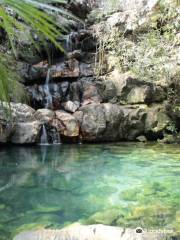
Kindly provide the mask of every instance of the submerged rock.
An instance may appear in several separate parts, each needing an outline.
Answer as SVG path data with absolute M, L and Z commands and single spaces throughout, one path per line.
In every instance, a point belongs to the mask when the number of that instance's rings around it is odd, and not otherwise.
M 44 229 L 33 231 L 25 232 L 21 233 L 15 237 L 14 236 L 14 240 L 36 240 L 40 239 L 47 240 L 52 240 L 56 239 L 63 240 L 69 240 L 73 239 L 80 240 L 93 240 L 91 239 L 98 240 L 152 240 L 163 240 L 168 239 L 166 233 L 158 231 L 150 231 L 148 232 L 143 230 L 139 232 L 134 229 L 127 229 L 116 227 L 101 225 L 90 225 L 85 226 L 77 224 L 68 227 L 61 230 L 52 230 Z

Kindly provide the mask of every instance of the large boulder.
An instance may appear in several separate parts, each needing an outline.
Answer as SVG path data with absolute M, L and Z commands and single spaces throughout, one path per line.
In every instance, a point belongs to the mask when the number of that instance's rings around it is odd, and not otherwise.
M 47 109 L 39 109 L 35 112 L 34 116 L 36 119 L 44 124 L 45 123 L 52 122 L 53 118 L 55 117 L 55 113 L 51 110 Z
M 148 106 L 144 105 L 138 105 L 134 106 L 130 105 L 131 106 L 126 106 L 122 108 L 124 116 L 124 118 L 120 126 L 119 127 L 119 138 L 125 140 L 132 141 L 136 140 L 136 138 L 144 134 L 145 125 L 145 121 L 147 114 L 146 107 Z
M 95 83 L 93 78 L 82 78 L 81 81 L 82 90 L 81 91 L 82 99 L 81 97 L 82 105 L 85 105 L 91 103 L 100 103 L 102 102 L 102 98 L 98 88 Z
M 104 132 L 106 129 L 106 120 L 103 105 L 101 104 L 91 104 L 82 107 L 78 110 L 81 111 L 83 114 L 83 116 L 81 124 L 81 132 L 83 140 L 88 141 L 100 141 L 105 140 L 103 137 Z
M 54 120 L 53 121 L 52 125 L 59 131 L 62 136 L 69 137 L 75 137 L 79 136 L 79 126 L 78 122 L 74 116 L 64 111 L 63 111 L 60 110 L 55 112 L 56 115 Z
M 34 121 L 32 122 L 20 122 L 16 124 L 15 123 L 15 128 L 11 138 L 11 142 L 15 144 L 31 144 L 38 143 L 39 141 L 39 136 L 41 128 L 41 123 L 38 121 Z
M 113 71 L 109 77 L 108 76 L 109 81 L 113 82 L 116 88 L 116 95 L 118 99 L 121 104 L 144 104 L 144 103 L 148 104 L 156 102 L 160 102 L 164 101 L 167 97 L 167 94 L 165 88 L 151 82 L 142 81 L 136 78 L 132 75 L 129 73 L 121 74 L 116 70 L 114 71 Z
M 7 104 L 3 103 L 2 107 L 0 109 L 1 116 L 0 123 L 0 142 L 2 143 L 11 142 L 15 144 L 30 144 L 37 143 L 38 141 L 39 136 L 41 128 L 41 123 L 34 117 L 35 111 L 35 110 L 25 104 L 15 103 L 11 103 L 9 108 Z
M 37 239 L 50 240 L 58 239 L 61 240 L 69 240 L 73 239 L 80 240 L 113 240 L 161 240 L 170 239 L 167 234 L 163 231 L 144 231 L 140 229 L 140 233 L 135 229 L 127 229 L 123 228 L 104 225 L 90 225 L 84 226 L 79 224 L 75 224 L 73 225 L 65 228 L 61 230 L 40 229 L 35 231 L 23 232 L 18 235 L 14 237 L 14 240 L 39 240 Z
M 101 141 L 107 141 L 128 140 L 135 140 L 136 138 L 144 133 L 145 120 L 146 114 L 145 106 L 140 106 L 130 107 L 126 106 L 124 107 L 114 104 L 109 103 L 101 104 L 97 104 L 93 104 L 87 105 L 80 108 L 78 112 L 76 112 L 75 116 L 78 120 L 80 124 L 81 128 L 82 139 L 85 141 L 92 141 L 96 142 Z
M 172 121 L 167 114 L 167 113 L 164 106 L 159 104 L 155 105 L 153 105 L 147 109 L 147 116 L 145 122 L 145 133 L 149 139 L 154 138 L 156 139 L 158 136 L 159 134 L 159 137 L 163 138 L 164 132 L 166 132 L 171 125 L 172 123 Z

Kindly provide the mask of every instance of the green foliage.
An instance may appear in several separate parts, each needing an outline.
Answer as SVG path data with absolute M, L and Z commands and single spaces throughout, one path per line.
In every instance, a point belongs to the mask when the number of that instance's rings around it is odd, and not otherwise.
M 37 51 L 43 43 L 45 47 L 48 40 L 54 45 L 61 51 L 65 51 L 56 39 L 61 36 L 66 30 L 62 25 L 58 25 L 51 14 L 61 14 L 61 18 L 66 19 L 73 16 L 62 8 L 58 8 L 46 3 L 63 3 L 67 1 L 61 0 L 50 0 L 46 1 L 24 0 L 19 1 L 15 0 L 0 0 L 0 28 L 5 30 L 9 40 L 13 55 L 17 58 L 16 42 L 17 44 L 20 32 L 25 34 L 27 26 L 32 30 L 32 34 L 26 34 L 26 37 L 30 43 L 31 42 Z M 19 95 L 19 89 L 23 90 L 19 88 L 18 77 L 12 70 L 7 63 L 7 56 L 1 54 L 0 65 L 0 101 L 9 101 Z M 38 35 L 38 43 L 34 37 Z
M 9 103 L 12 100 L 16 101 L 20 101 L 24 99 L 25 98 L 24 91 L 22 84 L 19 81 L 20 79 L 16 72 L 16 65 L 14 60 L 14 62 L 11 60 L 13 59 L 8 56 L 1 53 L 0 56 L 0 101 L 2 102 L 4 101 Z
M 167 5 L 161 2 L 157 7 L 157 9 L 147 18 L 145 23 L 138 27 L 131 33 L 127 33 L 123 27 L 115 27 L 111 29 L 104 30 L 105 28 L 97 33 L 97 36 L 99 40 L 99 46 L 97 54 L 102 56 L 102 51 L 107 54 L 108 58 L 110 59 L 108 63 L 110 65 L 109 68 L 114 67 L 118 68 L 121 72 L 132 71 L 138 78 L 145 80 L 150 80 L 154 81 L 159 80 L 166 82 L 171 80 L 174 76 L 178 74 L 178 65 L 176 68 L 177 56 L 177 49 L 180 43 L 178 35 L 179 29 L 180 27 L 178 9 L 175 5 Z M 99 73 L 105 61 L 100 58 L 101 62 L 99 63 L 97 72 Z

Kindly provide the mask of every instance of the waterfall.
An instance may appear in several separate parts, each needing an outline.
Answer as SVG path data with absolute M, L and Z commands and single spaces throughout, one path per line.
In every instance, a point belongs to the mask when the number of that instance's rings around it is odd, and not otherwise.
M 72 32 L 67 36 L 66 37 L 66 48 L 67 52 L 70 52 L 76 49 L 78 45 L 79 40 L 78 39 L 78 33 L 74 32 Z
M 51 69 L 49 68 L 47 72 L 47 74 L 44 88 L 45 88 L 46 99 L 46 103 L 45 108 L 49 109 L 47 108 L 52 108 L 53 103 L 52 98 L 52 94 L 51 96 L 49 85 L 50 79 L 50 75 Z
M 47 131 L 45 126 L 43 123 L 42 129 L 42 133 L 40 141 L 41 146 L 42 145 L 48 145 L 49 144 L 48 139 Z
M 47 74 L 45 83 L 44 88 L 46 96 L 46 102 L 45 109 L 52 108 L 53 104 L 52 97 L 49 86 L 51 69 L 49 68 L 47 72 Z M 59 131 L 58 133 L 57 129 L 51 129 L 50 132 L 49 137 L 50 135 L 50 143 L 55 144 L 61 144 L 61 141 Z M 49 145 L 48 134 L 45 124 L 43 124 L 42 127 L 42 132 L 40 140 L 40 145 Z

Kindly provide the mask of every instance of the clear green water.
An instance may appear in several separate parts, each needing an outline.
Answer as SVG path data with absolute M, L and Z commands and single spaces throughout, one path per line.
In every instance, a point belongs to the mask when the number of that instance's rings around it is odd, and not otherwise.
M 37 228 L 41 226 L 49 228 L 59 228 L 73 222 L 80 221 L 87 224 L 96 223 L 101 223 L 121 226 L 151 228 L 171 230 L 177 233 L 180 229 L 180 150 L 179 145 L 127 144 L 119 144 L 83 145 L 68 145 L 24 148 L 20 147 L 0 148 L 0 240 L 5 239 L 11 240 L 14 234 L 23 230 L 32 229 Z

